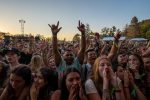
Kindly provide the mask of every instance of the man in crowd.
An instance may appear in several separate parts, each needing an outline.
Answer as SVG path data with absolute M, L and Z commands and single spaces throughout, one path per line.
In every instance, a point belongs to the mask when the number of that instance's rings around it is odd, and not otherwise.
M 76 58 L 75 59 L 73 55 L 73 51 L 66 48 L 65 49 L 64 54 L 63 52 L 62 58 L 60 52 L 59 53 L 58 49 L 57 45 L 58 47 L 57 41 L 58 43 L 57 38 L 57 33 L 61 30 L 61 26 L 59 29 L 58 25 L 59 27 L 59 23 L 58 21 L 57 25 L 49 25 L 51 29 L 52 33 L 52 38 L 53 52 L 56 65 L 58 68 L 59 77 L 62 77 L 64 72 L 66 69 L 67 68 L 71 67 L 75 67 L 79 70 L 81 70 L 81 65 L 83 64 L 84 58 L 84 54 L 86 46 L 85 37 L 85 25 L 81 23 L 80 22 L 79 20 L 79 26 L 77 27 L 78 29 L 81 33 L 81 47 L 78 54 Z
M 5 49 L 3 52 L 6 58 L 7 63 L 8 62 L 10 69 L 11 70 L 15 67 L 20 64 L 19 62 L 20 54 L 19 50 L 15 48 L 8 48 L 10 49 Z

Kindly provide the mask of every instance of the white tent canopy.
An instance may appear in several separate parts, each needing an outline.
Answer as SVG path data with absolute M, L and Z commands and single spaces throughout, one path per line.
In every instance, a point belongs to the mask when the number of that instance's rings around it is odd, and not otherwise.
M 103 41 L 113 41 L 114 39 L 114 37 L 105 37 L 104 36 Z M 120 40 L 125 40 L 125 37 L 120 37 L 119 41 Z
M 131 41 L 147 41 L 149 39 L 141 38 L 132 38 Z

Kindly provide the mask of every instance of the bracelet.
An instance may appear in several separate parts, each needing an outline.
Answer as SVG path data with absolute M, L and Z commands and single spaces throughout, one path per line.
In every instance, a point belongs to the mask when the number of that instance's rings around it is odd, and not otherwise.
M 126 88 L 130 88 L 128 87 L 123 87 Z
M 121 89 L 113 87 L 111 91 L 111 95 L 112 95 L 116 92 L 121 92 Z
M 135 97 L 136 96 L 136 92 L 138 88 L 135 84 L 133 87 L 133 90 L 131 91 L 131 95 Z
M 133 87 L 136 91 L 138 88 L 135 84 Z
M 119 47 L 117 43 L 115 42 L 112 43 L 118 48 Z
M 115 89 L 115 92 L 121 92 L 121 89 Z
M 57 35 L 53 35 L 53 37 L 57 37 Z
M 109 89 L 103 89 L 103 92 L 109 92 Z

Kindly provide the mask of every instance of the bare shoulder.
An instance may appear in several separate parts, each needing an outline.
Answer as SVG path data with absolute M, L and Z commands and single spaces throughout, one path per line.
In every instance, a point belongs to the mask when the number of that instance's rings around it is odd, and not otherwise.
M 53 94 L 52 93 L 51 100 L 60 100 L 61 92 L 60 90 L 56 90 Z

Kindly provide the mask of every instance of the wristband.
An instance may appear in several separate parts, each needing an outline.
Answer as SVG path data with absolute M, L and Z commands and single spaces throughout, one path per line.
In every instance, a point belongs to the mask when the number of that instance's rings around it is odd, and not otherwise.
M 109 92 L 109 89 L 103 89 L 103 92 Z
M 135 84 L 133 87 L 133 90 L 131 91 L 131 95 L 135 97 L 136 96 L 136 92 L 138 88 Z
M 119 47 L 117 43 L 115 42 L 113 42 L 113 46 L 114 45 L 118 48 Z
M 124 88 L 130 88 L 128 86 L 124 86 Z
M 53 37 L 57 37 L 57 35 L 53 35 Z
M 116 92 L 121 92 L 121 89 L 113 87 L 111 91 L 111 95 L 112 95 Z

